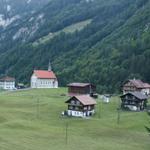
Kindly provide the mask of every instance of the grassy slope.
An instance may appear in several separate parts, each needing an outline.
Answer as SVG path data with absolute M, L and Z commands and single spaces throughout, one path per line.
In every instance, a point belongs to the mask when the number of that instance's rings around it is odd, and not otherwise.
M 59 31 L 53 33 L 49 33 L 48 35 L 41 38 L 34 42 L 33 41 L 33 46 L 38 46 L 39 44 L 43 44 L 47 42 L 53 38 L 58 35 L 62 32 L 68 33 L 72 33 L 76 31 L 80 31 L 81 30 L 85 28 L 83 27 L 85 27 L 89 24 L 91 23 L 92 19 L 87 19 L 89 20 L 82 21 L 71 25 L 66 27 L 63 29 Z
M 50 150 L 48 149 L 56 150 L 60 149 L 71 150 L 69 149 L 76 150 L 80 149 L 85 150 L 97 150 L 101 149 L 106 150 L 148 150 L 150 145 L 149 137 L 145 130 L 144 126 L 148 124 L 148 118 L 145 112 L 138 113 L 128 112 L 121 112 L 121 121 L 119 125 L 117 125 L 117 115 L 116 108 L 118 104 L 118 100 L 116 98 L 112 99 L 111 104 L 97 104 L 102 108 L 101 112 L 101 119 L 97 115 L 90 119 L 70 118 L 62 118 L 60 114 L 66 107 L 64 101 L 68 98 L 60 95 L 63 93 L 66 93 L 66 89 L 62 88 L 61 89 L 43 90 L 35 90 L 15 92 L 1 92 L 0 95 L 0 149 L 7 150 L 38 150 Z M 65 144 L 65 125 L 67 121 L 69 123 L 68 134 L 68 145 Z M 40 102 L 39 111 L 40 109 L 39 118 L 37 115 L 37 98 Z

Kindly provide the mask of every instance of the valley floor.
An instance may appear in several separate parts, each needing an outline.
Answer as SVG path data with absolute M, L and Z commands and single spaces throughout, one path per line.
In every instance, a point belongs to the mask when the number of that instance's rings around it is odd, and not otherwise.
M 150 137 L 145 129 L 145 125 L 150 126 L 149 122 L 150 119 L 145 112 L 120 112 L 120 122 L 121 123 L 117 124 L 117 107 L 119 102 L 117 97 L 112 98 L 110 104 L 103 104 L 98 98 L 97 111 L 96 109 L 97 114 L 92 118 L 87 119 L 77 118 L 67 118 L 61 116 L 61 112 L 68 108 L 64 102 L 69 98 L 66 96 L 64 96 L 67 92 L 65 88 L 60 88 L 58 89 L 30 90 L 23 91 L 9 92 L 1 92 L 0 95 L 0 149 L 3 150 L 71 150 L 137 150 L 149 150 L 150 146 Z M 68 124 L 67 133 L 67 137 L 66 134 L 66 124 Z

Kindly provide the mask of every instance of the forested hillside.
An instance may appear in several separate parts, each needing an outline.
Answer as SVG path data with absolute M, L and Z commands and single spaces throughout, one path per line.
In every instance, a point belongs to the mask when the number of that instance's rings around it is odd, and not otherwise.
M 48 60 L 51 59 L 52 66 L 58 77 L 60 84 L 63 86 L 70 82 L 77 81 L 88 82 L 92 82 L 96 84 L 99 92 L 115 92 L 119 91 L 122 82 L 127 79 L 135 77 L 143 79 L 145 81 L 150 82 L 150 66 L 149 68 L 150 60 L 150 0 L 104 0 L 53 0 L 47 5 L 29 17 L 24 18 L 24 21 L 18 25 L 7 28 L 5 31 L 1 32 L 0 39 L 0 71 L 1 75 L 6 74 L 16 77 L 19 82 L 29 83 L 30 76 L 34 68 L 43 69 L 47 69 Z

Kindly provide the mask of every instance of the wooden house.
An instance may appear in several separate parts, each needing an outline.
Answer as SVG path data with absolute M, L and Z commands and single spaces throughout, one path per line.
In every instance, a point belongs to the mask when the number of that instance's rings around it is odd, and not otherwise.
M 69 116 L 82 117 L 90 116 L 94 114 L 95 112 L 95 108 L 96 102 L 92 97 L 85 95 L 77 95 L 79 96 L 74 96 L 72 97 L 68 100 L 66 102 L 68 105 L 67 115 Z
M 139 111 L 144 110 L 147 106 L 147 101 L 148 97 L 144 94 L 140 92 L 129 92 L 121 96 L 121 108 L 123 109 L 127 109 L 135 111 Z
M 1 89 L 10 90 L 14 90 L 15 88 L 15 78 L 7 76 L 6 76 L 0 79 L 0 87 Z
M 95 93 L 96 91 L 96 86 L 90 83 L 71 83 L 67 85 L 68 87 L 68 92 L 69 96 L 79 95 L 83 95 L 90 94 L 88 95 Z
M 132 79 L 134 80 L 128 80 L 123 84 L 122 88 L 123 94 L 130 92 L 136 92 L 134 91 L 141 92 L 146 95 L 150 95 L 150 84 L 146 83 L 145 83 L 140 80 Z

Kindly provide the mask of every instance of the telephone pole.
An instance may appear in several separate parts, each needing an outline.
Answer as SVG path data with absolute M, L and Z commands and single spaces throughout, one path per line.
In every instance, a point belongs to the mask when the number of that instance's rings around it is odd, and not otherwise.
M 65 133 L 66 131 L 65 136 L 65 142 L 67 146 L 68 142 L 68 122 L 66 122 L 66 126 Z
M 37 114 L 36 115 L 38 120 L 39 118 L 39 106 L 40 108 L 39 103 L 39 98 L 37 98 Z

